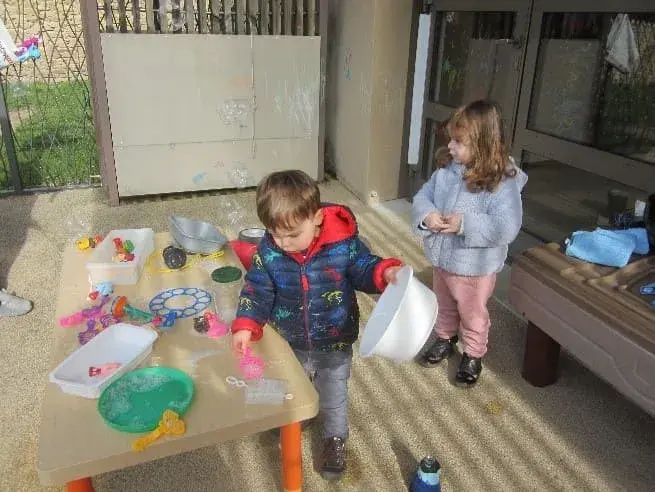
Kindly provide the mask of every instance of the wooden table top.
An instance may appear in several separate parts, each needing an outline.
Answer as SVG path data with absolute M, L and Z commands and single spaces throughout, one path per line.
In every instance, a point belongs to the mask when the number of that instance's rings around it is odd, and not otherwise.
M 254 405 L 245 403 L 245 390 L 226 383 L 227 376 L 241 377 L 237 361 L 230 349 L 228 336 L 215 340 L 194 333 L 192 317 L 178 320 L 170 332 L 162 334 L 155 343 L 152 354 L 145 365 L 171 366 L 182 370 L 193 378 L 195 385 L 194 401 L 184 417 L 187 427 L 186 434 L 180 437 L 165 436 L 143 452 L 131 451 L 131 442 L 144 434 L 124 433 L 108 428 L 97 411 L 97 400 L 64 394 L 55 384 L 48 382 L 43 403 L 38 456 L 38 471 L 43 485 L 58 485 L 78 478 L 96 475 L 225 441 L 231 440 L 313 417 L 318 413 L 318 395 L 286 342 L 268 326 L 261 341 L 253 345 L 254 352 L 265 360 L 264 377 L 287 379 L 287 388 L 293 397 L 280 405 Z M 71 247 L 65 250 L 56 318 L 53 322 L 55 333 L 52 367 L 56 366 L 78 347 L 76 335 L 87 327 L 61 328 L 57 319 L 91 305 L 86 299 L 89 289 L 85 263 L 90 254 Z M 171 273 L 158 273 L 154 270 L 145 270 L 138 284 L 133 286 L 117 286 L 115 294 L 125 295 L 133 306 L 147 311 L 149 300 L 162 290 L 175 287 L 207 287 L 209 280 L 209 272 L 218 267 L 227 265 L 242 266 L 228 245 L 222 258 L 205 261 L 182 271 Z M 160 250 L 171 242 L 167 232 L 155 236 L 155 250 Z

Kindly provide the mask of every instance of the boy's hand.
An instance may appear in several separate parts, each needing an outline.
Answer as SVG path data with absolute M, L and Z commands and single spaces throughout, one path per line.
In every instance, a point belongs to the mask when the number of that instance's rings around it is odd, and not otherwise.
M 445 221 L 443 216 L 438 212 L 431 212 L 423 221 L 423 222 L 427 228 L 434 232 L 441 232 L 447 225 Z
M 242 356 L 245 352 L 248 347 L 253 333 L 249 330 L 241 330 L 232 335 L 232 349 L 237 355 Z
M 456 214 L 442 217 L 442 218 L 446 226 L 440 232 L 447 233 L 453 233 L 457 234 L 460 230 L 462 222 L 462 214 Z
M 397 279 L 396 280 L 397 273 L 401 267 L 402 266 L 393 266 L 386 268 L 383 273 L 383 277 L 385 281 L 387 284 L 392 283 L 390 284 L 395 284 Z

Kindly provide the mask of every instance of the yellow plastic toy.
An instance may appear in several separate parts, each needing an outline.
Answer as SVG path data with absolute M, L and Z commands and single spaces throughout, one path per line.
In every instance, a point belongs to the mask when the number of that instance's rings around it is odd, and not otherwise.
M 93 242 L 92 238 L 86 237 L 78 240 L 77 240 L 76 244 L 76 248 L 80 251 L 84 251 L 93 247 L 93 245 L 92 247 Z
M 164 412 L 157 428 L 145 436 L 144 436 L 132 442 L 132 449 L 137 452 L 142 451 L 159 439 L 162 435 L 183 435 L 186 431 L 186 426 L 184 422 L 177 413 L 171 410 L 167 409 Z
M 152 259 L 155 257 L 162 257 L 163 250 L 155 250 L 146 260 L 145 267 L 146 271 L 158 273 L 172 273 L 181 271 L 191 267 L 198 262 L 205 260 L 211 260 L 219 258 L 224 255 L 224 251 L 220 250 L 208 255 L 194 254 L 187 254 L 187 261 L 180 269 L 159 268 L 152 265 Z
M 97 236 L 93 237 L 86 237 L 76 240 L 76 247 L 78 251 L 84 251 L 91 248 L 95 248 L 102 240 L 102 236 Z

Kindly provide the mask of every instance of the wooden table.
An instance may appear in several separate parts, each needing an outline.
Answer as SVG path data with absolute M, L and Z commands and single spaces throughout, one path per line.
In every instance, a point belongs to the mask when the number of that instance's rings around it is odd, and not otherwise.
M 638 295 L 640 285 L 655 281 L 655 255 L 634 258 L 625 268 L 603 267 L 571 258 L 562 253 L 558 244 L 551 243 L 526 250 L 515 257 L 512 265 L 509 298 L 512 305 L 528 319 L 523 365 L 523 377 L 534 386 L 543 387 L 556 382 L 560 347 L 563 347 L 589 368 L 650 414 L 655 416 L 655 310 L 649 304 L 653 299 Z
M 244 403 L 244 389 L 227 384 L 226 376 L 240 376 L 237 361 L 229 347 L 230 336 L 215 340 L 194 333 L 192 317 L 177 321 L 171 332 L 159 336 L 147 365 L 173 366 L 193 376 L 196 390 L 193 403 L 184 417 L 187 427 L 187 433 L 180 437 L 164 437 L 141 453 L 131 451 L 131 441 L 142 435 L 117 432 L 106 425 L 96 410 L 97 401 L 65 394 L 54 384 L 48 382 L 43 403 L 38 458 L 38 472 L 43 485 L 68 484 L 68 491 L 93 491 L 89 477 L 226 441 L 281 427 L 283 482 L 285 490 L 300 490 L 302 483 L 300 422 L 315 416 L 318 411 L 318 395 L 286 342 L 267 326 L 261 341 L 253 345 L 255 353 L 266 361 L 264 377 L 286 379 L 293 398 L 280 405 L 254 405 Z M 174 287 L 206 287 L 209 281 L 208 272 L 219 266 L 230 265 L 241 266 L 231 249 L 226 247 L 225 256 L 179 272 L 158 274 L 155 269 L 146 271 L 136 286 L 116 286 L 116 293 L 127 297 L 133 306 L 146 310 L 149 300 L 162 290 Z M 64 254 L 56 319 L 90 305 L 85 299 L 89 290 L 85 264 L 90 253 L 80 252 L 71 247 Z M 79 346 L 75 335 L 87 327 L 63 328 L 55 323 L 56 340 L 54 346 L 53 368 Z M 169 234 L 156 234 L 156 247 L 160 250 L 169 244 Z M 194 357 L 215 349 L 218 353 L 201 359 L 194 367 Z

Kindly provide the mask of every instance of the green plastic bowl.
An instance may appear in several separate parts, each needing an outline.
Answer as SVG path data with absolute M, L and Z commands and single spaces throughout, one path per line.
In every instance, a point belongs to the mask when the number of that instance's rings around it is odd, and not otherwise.
M 216 269 L 212 272 L 211 277 L 214 282 L 225 284 L 235 282 L 241 279 L 242 275 L 242 271 L 238 268 L 233 266 L 224 266 Z
M 98 411 L 103 419 L 110 427 L 123 432 L 138 433 L 151 431 L 157 428 L 165 410 L 170 409 L 182 416 L 188 409 L 193 399 L 194 391 L 194 384 L 191 378 L 184 372 L 170 367 L 148 367 L 127 373 L 110 384 L 102 393 L 98 402 Z

